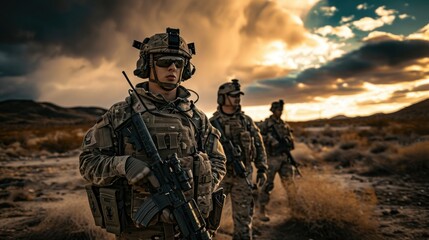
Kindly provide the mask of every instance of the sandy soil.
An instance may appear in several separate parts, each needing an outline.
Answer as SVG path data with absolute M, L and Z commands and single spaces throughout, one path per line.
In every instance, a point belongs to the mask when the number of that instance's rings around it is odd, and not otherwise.
M 77 170 L 78 158 L 74 157 L 12 161 L 0 161 L 0 239 L 42 239 L 48 236 L 63 236 L 62 239 L 88 239 L 92 237 L 101 238 L 109 238 L 108 235 L 97 235 L 98 233 L 88 233 L 88 229 L 94 229 L 83 187 L 84 183 Z M 429 239 L 429 183 L 416 181 L 407 176 L 394 176 L 382 177 L 362 176 L 342 170 L 337 170 L 330 176 L 341 184 L 345 184 L 356 191 L 370 187 L 374 188 L 378 201 L 375 216 L 380 222 L 379 231 L 383 239 Z M 288 239 L 292 240 L 309 239 L 307 233 L 296 223 L 289 218 L 286 193 L 277 183 L 273 199 L 267 209 L 271 218 L 271 222 L 262 222 L 255 219 L 255 239 Z M 46 222 L 56 214 L 62 215 L 63 211 L 66 219 L 76 220 L 73 227 L 67 226 L 57 226 L 62 223 L 54 219 L 54 228 Z M 232 227 L 229 223 L 228 226 L 222 226 L 216 239 L 231 239 Z M 231 223 L 229 206 L 226 206 L 223 220 Z M 59 230 L 58 234 L 43 235 L 43 232 L 52 232 Z

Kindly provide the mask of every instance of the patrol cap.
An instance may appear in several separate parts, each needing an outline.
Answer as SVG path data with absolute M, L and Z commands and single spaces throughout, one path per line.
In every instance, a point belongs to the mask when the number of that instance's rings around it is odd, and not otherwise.
M 240 89 L 240 85 L 238 81 L 240 81 L 237 79 L 232 79 L 231 82 L 225 83 L 220 86 L 218 90 L 218 95 L 229 94 L 239 94 L 244 95 L 244 94 Z
M 278 101 L 272 102 L 271 106 L 270 111 L 273 112 L 276 110 L 283 110 L 284 105 L 284 101 L 281 99 Z

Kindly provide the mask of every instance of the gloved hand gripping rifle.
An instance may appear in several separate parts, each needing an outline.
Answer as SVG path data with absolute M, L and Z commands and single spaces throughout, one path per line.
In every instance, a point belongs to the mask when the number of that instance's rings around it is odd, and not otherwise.
M 130 119 L 116 129 L 123 137 L 127 137 L 130 143 L 134 145 L 137 151 L 144 151 L 152 161 L 150 168 L 154 175 L 160 183 L 160 187 L 154 191 L 150 197 L 144 201 L 134 216 L 134 223 L 147 227 L 156 214 L 167 208 L 172 212 L 184 239 L 200 240 L 211 239 L 210 235 L 207 230 L 205 222 L 197 205 L 194 199 L 188 201 L 185 197 L 184 192 L 192 188 L 189 182 L 190 178 L 185 170 L 181 166 L 176 154 L 175 154 L 163 161 L 160 156 L 144 121 L 140 113 L 134 113 Z M 127 80 L 135 91 L 125 73 L 123 73 Z

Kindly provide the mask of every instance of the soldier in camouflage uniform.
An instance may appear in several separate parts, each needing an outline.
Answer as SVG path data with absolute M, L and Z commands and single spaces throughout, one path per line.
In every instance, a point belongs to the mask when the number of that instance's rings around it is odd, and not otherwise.
M 225 194 L 231 194 L 232 207 L 234 227 L 234 234 L 233 239 L 252 239 L 252 221 L 254 210 L 254 200 L 252 194 L 252 186 L 248 186 L 252 179 L 252 169 L 251 162 L 253 161 L 257 171 L 257 183 L 261 186 L 265 182 L 267 169 L 266 156 L 262 138 L 258 128 L 250 117 L 246 115 L 241 111 L 240 98 L 244 93 L 240 91 L 239 81 L 235 79 L 230 82 L 224 84 L 219 87 L 218 94 L 218 109 L 210 120 L 213 126 L 222 128 L 220 130 L 221 134 L 225 134 L 226 139 L 232 142 L 235 147 L 239 147 L 240 151 L 239 160 L 243 162 L 247 173 L 248 182 L 245 178 L 238 176 L 233 166 L 231 156 L 227 153 L 225 141 L 221 139 L 221 143 L 223 144 L 227 158 L 227 174 L 221 184 L 225 191 Z
M 167 28 L 167 33 L 156 34 L 142 42 L 135 41 L 133 46 L 140 50 L 140 57 L 137 63 L 137 69 L 133 72 L 136 76 L 150 80 L 137 84 L 136 91 L 129 91 L 130 95 L 125 101 L 114 104 L 97 122 L 87 133 L 84 139 L 79 165 L 81 175 L 94 186 L 98 187 L 100 191 L 105 188 L 112 188 L 123 194 L 115 199 L 118 205 L 122 204 L 119 210 L 123 212 L 120 219 L 103 219 L 98 225 L 106 225 L 113 220 L 113 226 L 104 226 L 108 232 L 116 233 L 117 239 L 176 239 L 180 234 L 174 218 L 170 211 L 165 209 L 152 219 L 148 227 L 136 226 L 132 219 L 137 210 L 151 195 L 150 189 L 155 189 L 160 185 L 150 169 L 151 160 L 143 151 L 137 151 L 135 146 L 118 134 L 117 127 L 128 120 L 133 113 L 140 113 L 163 160 L 176 153 L 181 165 L 188 173 L 191 178 L 192 189 L 184 193 L 187 199 L 194 198 L 203 217 L 207 218 L 212 209 L 211 194 L 217 188 L 226 173 L 225 156 L 219 140 L 220 134 L 210 123 L 206 115 L 194 106 L 193 102 L 189 100 L 190 92 L 184 87 L 180 85 L 181 81 L 189 79 L 195 71 L 190 62 L 191 55 L 195 53 L 193 43 L 188 45 L 180 35 L 178 29 Z M 101 206 L 101 208 L 111 210 L 112 206 Z
M 267 151 L 269 168 L 268 173 L 268 178 L 259 195 L 259 211 L 258 218 L 263 221 L 268 221 L 270 220 L 266 213 L 266 206 L 270 200 L 270 194 L 274 187 L 275 174 L 279 173 L 283 185 L 287 190 L 287 186 L 293 175 L 293 168 L 286 155 L 285 151 L 289 151 L 294 149 L 294 142 L 291 127 L 281 119 L 284 103 L 282 99 L 277 102 L 273 102 L 270 110 L 273 114 L 262 122 L 259 126 L 264 139 L 264 143 Z M 280 142 L 287 143 L 288 146 L 281 146 Z M 284 138 L 284 141 L 280 138 Z

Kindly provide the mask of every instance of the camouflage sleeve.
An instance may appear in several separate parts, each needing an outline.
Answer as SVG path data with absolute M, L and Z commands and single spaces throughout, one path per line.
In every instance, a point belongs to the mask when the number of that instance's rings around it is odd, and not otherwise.
M 110 184 L 119 177 L 125 175 L 125 161 L 130 156 L 116 156 L 114 145 L 115 140 L 113 137 L 113 131 L 111 126 L 109 123 L 109 112 L 108 112 L 90 129 L 89 129 L 84 138 L 82 146 L 82 152 L 79 157 L 79 167 L 80 173 L 84 179 L 94 184 L 102 186 L 108 185 Z
M 250 123 L 251 133 L 254 140 L 254 144 L 256 149 L 256 154 L 254 162 L 255 166 L 258 170 L 258 171 L 262 171 L 267 172 L 268 167 L 267 164 L 267 157 L 263 140 L 262 136 L 259 129 L 250 117 L 246 116 L 247 119 Z
M 295 147 L 294 141 L 293 130 L 290 126 L 289 124 L 285 123 L 287 129 L 288 135 L 287 137 L 290 142 L 290 147 L 291 149 L 289 150 L 293 150 Z
M 267 134 L 268 130 L 268 119 L 265 119 L 259 126 L 260 132 L 263 136 Z
M 211 124 L 207 117 L 204 114 L 204 121 L 205 131 L 203 141 L 205 149 L 211 161 L 212 166 L 213 182 L 213 189 L 216 189 L 226 174 L 226 159 L 224 151 L 222 146 L 220 142 L 220 132 L 215 128 Z

